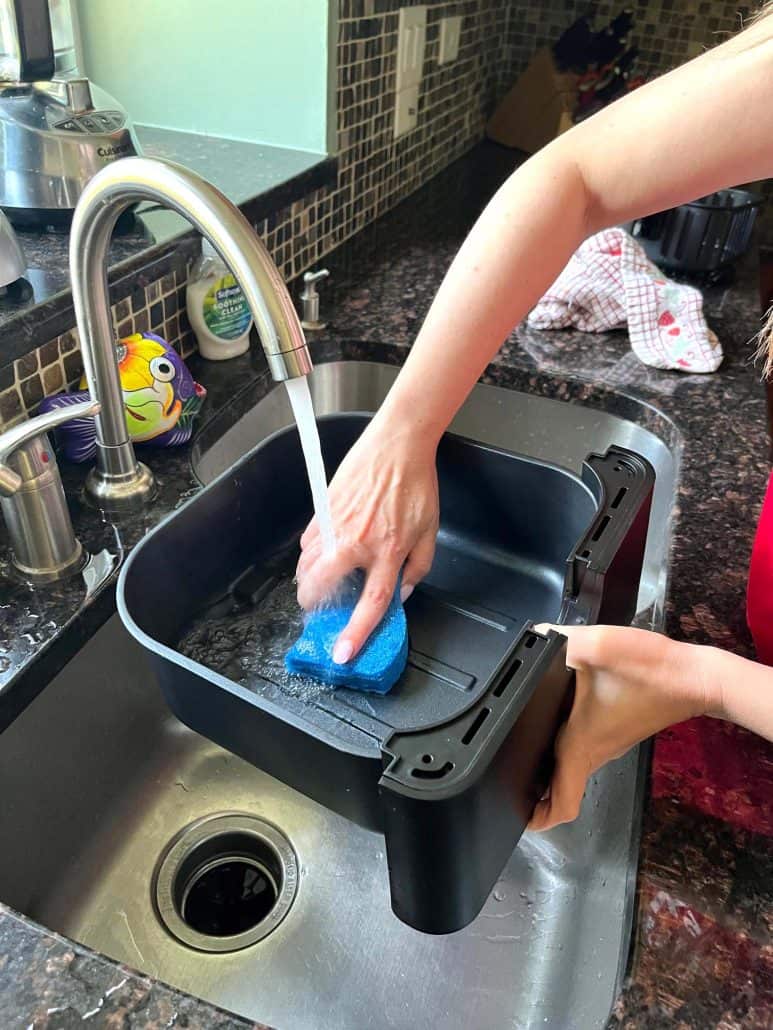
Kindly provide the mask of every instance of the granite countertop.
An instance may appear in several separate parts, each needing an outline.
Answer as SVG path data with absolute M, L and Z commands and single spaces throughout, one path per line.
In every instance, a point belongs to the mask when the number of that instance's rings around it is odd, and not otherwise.
M 716 720 L 698 719 L 667 730 L 656 739 L 644 820 L 634 944 L 629 975 L 609 1021 L 609 1028 L 767 1028 L 773 1003 L 773 847 L 773 749 L 753 735 Z M 631 354 L 625 334 L 540 333 L 521 326 L 485 373 L 484 381 L 602 407 L 661 429 L 670 426 L 680 449 L 680 479 L 675 514 L 666 615 L 666 631 L 679 639 L 716 645 L 754 657 L 744 615 L 745 580 L 755 524 L 768 473 L 764 391 L 751 363 L 751 338 L 760 326 L 756 274 L 752 269 L 731 286 L 706 290 L 707 317 L 725 347 L 725 363 L 714 376 L 690 376 L 647 369 Z M 510 152 L 482 145 L 328 259 L 332 279 L 321 287 L 321 308 L 329 328 L 310 339 L 315 361 L 361 356 L 399 364 L 412 341 L 445 270 L 471 222 L 516 159 Z M 190 471 L 188 447 L 173 451 L 143 451 L 159 480 L 159 499 L 147 515 L 121 527 L 103 523 L 77 499 L 84 470 L 67 467 L 65 476 L 77 531 L 93 556 L 89 581 L 33 593 L 9 575 L 7 545 L 0 529 L 0 722 L 18 712 L 114 610 L 114 583 L 120 559 L 150 526 L 198 487 Z M 250 1025 L 95 955 L 0 907 L 0 1024 L 4 1027 L 66 1028 L 88 1017 L 91 1025 L 155 1028 L 171 1025 L 232 1028 Z M 211 414 L 257 380 L 267 385 L 262 355 L 252 354 L 216 366 L 194 359 L 194 373 L 208 388 L 207 409 Z

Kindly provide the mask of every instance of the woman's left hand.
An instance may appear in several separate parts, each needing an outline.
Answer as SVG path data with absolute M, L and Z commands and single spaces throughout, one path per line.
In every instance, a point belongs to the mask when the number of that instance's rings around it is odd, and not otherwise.
M 611 760 L 621 756 L 638 743 L 670 725 L 707 712 L 716 706 L 712 657 L 717 653 L 711 648 L 676 642 L 653 632 L 625 627 L 537 626 L 538 633 L 552 628 L 568 638 L 566 665 L 576 671 L 575 696 L 570 716 L 556 737 L 555 766 L 548 795 L 537 804 L 528 829 L 542 831 L 577 818 L 589 776 Z

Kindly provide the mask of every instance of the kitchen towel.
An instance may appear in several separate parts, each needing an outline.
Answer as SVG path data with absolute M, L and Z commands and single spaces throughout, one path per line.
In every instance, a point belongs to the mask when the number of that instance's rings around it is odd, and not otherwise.
M 641 361 L 656 368 L 698 373 L 714 372 L 722 362 L 722 348 L 715 334 L 708 328 L 703 313 L 703 299 L 699 289 L 669 280 L 648 258 L 642 247 L 624 229 L 610 228 L 590 237 L 579 247 L 565 268 L 527 318 L 527 325 L 540 329 L 559 329 L 573 327 L 588 332 L 602 332 L 627 326 L 632 349 Z

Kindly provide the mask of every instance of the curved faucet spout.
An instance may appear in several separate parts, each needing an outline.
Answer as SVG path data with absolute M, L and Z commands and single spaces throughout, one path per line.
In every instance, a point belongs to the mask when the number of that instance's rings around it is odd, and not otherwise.
M 239 210 L 213 186 L 189 170 L 170 162 L 140 157 L 130 157 L 112 163 L 94 176 L 82 193 L 73 216 L 69 253 L 74 304 L 87 381 L 93 399 L 100 403 L 101 411 L 97 418 L 97 464 L 87 480 L 87 491 L 104 510 L 117 512 L 133 509 L 146 502 L 153 492 L 152 474 L 136 460 L 126 424 L 108 295 L 106 263 L 108 247 L 117 218 L 128 206 L 147 199 L 179 212 L 211 242 L 235 276 L 251 309 L 273 378 L 278 382 L 310 373 L 312 366 L 303 331 L 288 290 L 268 251 Z

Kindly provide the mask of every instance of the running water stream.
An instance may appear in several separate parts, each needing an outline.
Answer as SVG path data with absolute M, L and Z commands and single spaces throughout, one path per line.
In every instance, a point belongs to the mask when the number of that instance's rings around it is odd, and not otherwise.
M 320 531 L 324 555 L 329 555 L 335 552 L 336 544 L 329 502 L 326 478 L 320 443 L 308 381 L 305 375 L 285 381 L 288 394 L 299 433 L 312 494 L 314 508 Z

